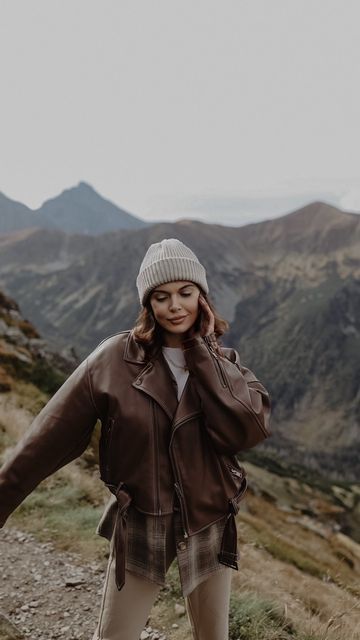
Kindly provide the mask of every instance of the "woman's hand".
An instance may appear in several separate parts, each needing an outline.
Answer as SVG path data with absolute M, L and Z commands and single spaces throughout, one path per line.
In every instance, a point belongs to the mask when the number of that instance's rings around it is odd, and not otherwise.
M 201 323 L 200 332 L 201 336 L 208 335 L 212 334 L 214 332 L 215 324 L 215 319 L 210 307 L 202 295 L 200 293 L 199 298 L 199 304 L 201 307 L 201 311 L 202 319 Z
M 214 333 L 215 323 L 215 319 L 210 307 L 202 295 L 200 294 L 198 299 L 199 305 L 199 312 L 201 316 L 200 331 L 195 331 L 194 327 L 195 323 L 186 333 L 183 338 L 186 339 L 196 337 L 200 337 Z

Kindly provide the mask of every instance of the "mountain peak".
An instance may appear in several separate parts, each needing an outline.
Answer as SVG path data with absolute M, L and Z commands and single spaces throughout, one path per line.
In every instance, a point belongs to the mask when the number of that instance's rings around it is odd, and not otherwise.
M 323 229 L 334 224 L 337 225 L 342 221 L 344 222 L 355 215 L 344 211 L 326 202 L 320 201 L 314 201 L 302 207 L 283 216 L 279 219 L 281 224 L 285 224 L 288 230 L 307 230 L 312 232 L 316 229 Z
M 338 217 L 349 215 L 348 213 L 337 207 L 327 202 L 318 200 L 311 202 L 296 210 L 291 212 L 283 217 L 294 215 L 305 216 L 303 215 L 316 216 L 327 216 L 328 219 L 332 217 L 340 218 Z
M 37 210 L 32 210 L 20 203 L 13 201 L 0 191 L 0 234 L 9 233 L 23 229 L 38 227 L 44 228 L 57 229 L 69 234 L 75 233 L 77 234 L 96 235 L 124 229 L 136 229 L 149 226 L 148 223 L 118 206 L 98 193 L 91 184 L 81 180 L 75 185 L 64 190 L 56 196 L 48 199 Z
M 95 191 L 95 190 L 90 183 L 88 183 L 85 181 L 79 181 L 76 187 L 74 188 L 80 188 L 88 190 Z
M 77 185 L 66 190 L 67 192 L 78 193 L 86 194 L 102 198 L 102 197 L 91 184 L 85 181 L 79 181 Z
M 79 233 L 95 235 L 117 230 L 141 228 L 148 225 L 144 221 L 129 213 L 101 195 L 88 183 L 81 180 L 78 184 L 62 191 L 59 195 L 44 202 L 38 212 L 47 225 L 63 230 L 68 233 Z
M 90 198 L 103 199 L 95 189 L 88 183 L 84 181 L 80 181 L 77 185 L 64 189 L 57 195 L 48 199 L 43 203 L 42 208 L 50 203 L 57 202 L 64 199 L 68 200 L 72 200 L 76 199 L 78 202 L 79 198 Z

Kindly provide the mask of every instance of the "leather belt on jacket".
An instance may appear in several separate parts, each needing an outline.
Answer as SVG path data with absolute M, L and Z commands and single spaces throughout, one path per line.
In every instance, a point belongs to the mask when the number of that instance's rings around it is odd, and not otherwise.
M 235 516 L 239 509 L 239 506 L 234 501 L 230 500 L 229 512 L 226 521 L 225 527 L 223 533 L 220 551 L 218 554 L 218 558 L 219 562 L 234 569 L 238 570 L 237 536 L 237 530 Z
M 219 562 L 234 569 L 238 570 L 237 535 L 237 529 L 235 517 L 240 508 L 240 502 L 247 488 L 247 479 L 244 475 L 242 481 L 236 496 L 228 500 L 229 508 L 225 526 L 223 533 L 220 551 L 218 557 Z
M 132 497 L 127 491 L 125 483 L 122 482 L 117 488 L 108 485 L 110 489 L 117 499 L 117 506 L 118 508 L 116 518 L 114 535 L 115 555 L 115 578 L 117 589 L 121 590 L 125 583 L 125 568 L 127 539 L 127 529 L 126 520 L 128 507 L 132 501 Z

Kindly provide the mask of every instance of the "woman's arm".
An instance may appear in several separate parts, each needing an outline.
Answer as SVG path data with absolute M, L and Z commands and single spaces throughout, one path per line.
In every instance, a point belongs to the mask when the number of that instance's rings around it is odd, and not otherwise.
M 241 365 L 237 350 L 231 349 L 229 357 L 224 356 L 215 348 L 216 334 L 192 337 L 183 341 L 184 356 L 188 368 L 200 397 L 206 426 L 218 453 L 236 454 L 241 450 L 253 447 L 270 435 L 270 421 L 271 401 L 267 391 L 251 370 Z
M 92 394 L 88 369 L 88 362 L 86 358 L 74 371 L 43 408 L 33 421 L 26 432 L 0 470 L 0 528 L 4 524 L 10 514 L 41 481 L 83 453 L 90 441 L 93 429 L 99 416 Z

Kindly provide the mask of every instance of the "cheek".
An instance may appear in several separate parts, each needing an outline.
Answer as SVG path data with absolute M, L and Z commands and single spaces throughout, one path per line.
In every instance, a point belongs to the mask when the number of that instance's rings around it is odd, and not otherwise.
M 153 313 L 156 320 L 160 319 L 164 317 L 164 313 L 165 313 L 164 309 L 162 309 L 161 305 L 157 304 L 154 304 L 153 307 Z
M 198 299 L 195 300 L 191 302 L 190 310 L 192 313 L 192 314 L 197 316 L 199 310 L 199 306 Z
M 197 297 L 194 301 L 192 307 L 195 314 L 199 313 L 200 309 L 199 298 Z

